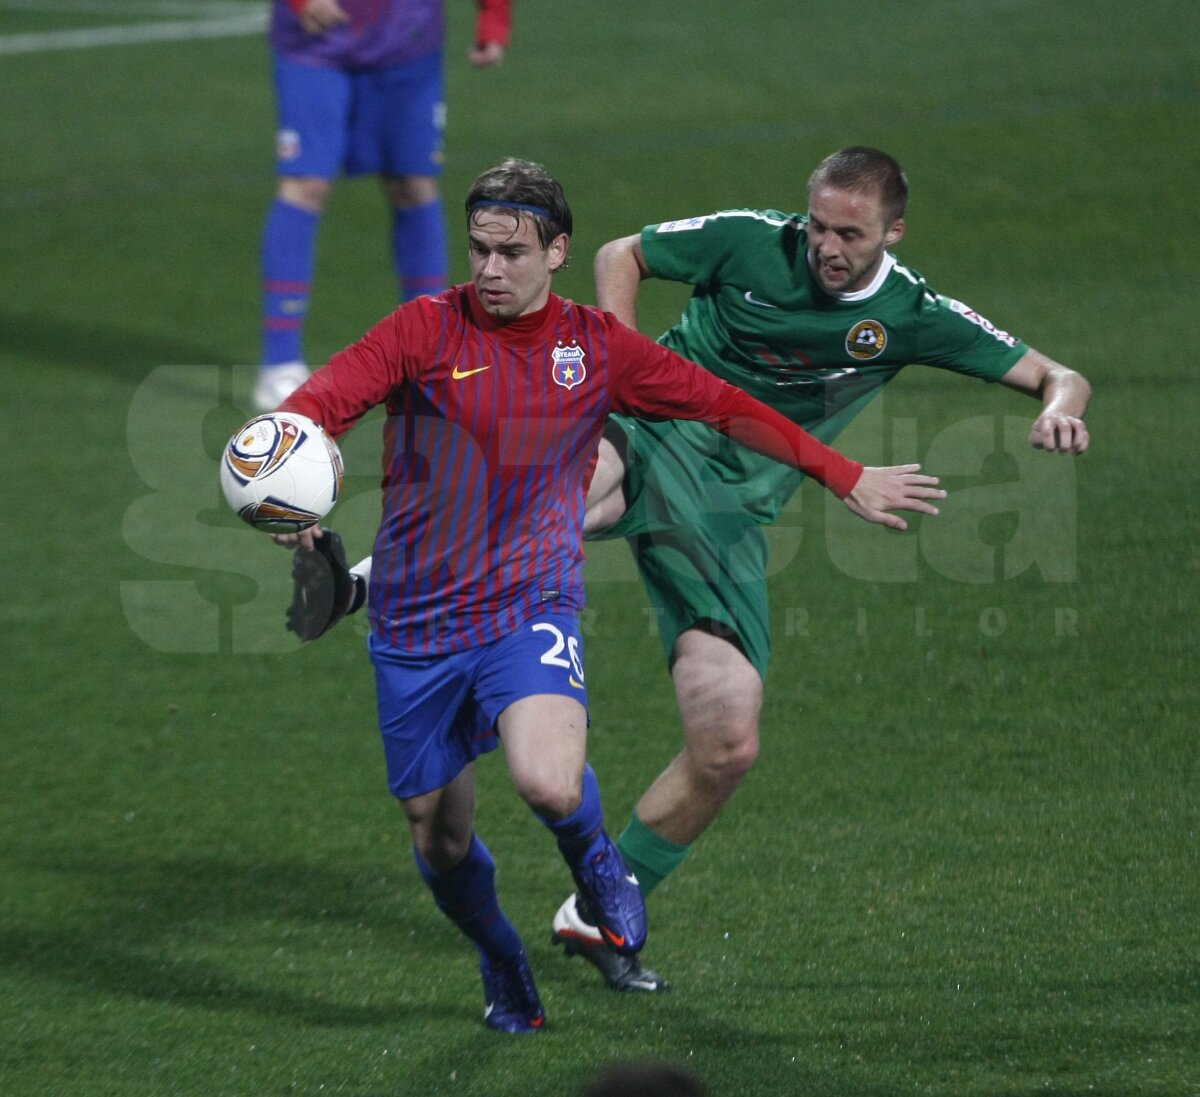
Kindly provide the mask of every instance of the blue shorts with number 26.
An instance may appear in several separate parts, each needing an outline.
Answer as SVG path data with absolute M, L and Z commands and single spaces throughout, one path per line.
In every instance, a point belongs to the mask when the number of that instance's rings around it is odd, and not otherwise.
M 379 718 L 390 788 L 395 797 L 405 799 L 444 787 L 478 756 L 499 746 L 495 725 L 500 714 L 515 701 L 538 694 L 561 694 L 588 706 L 578 617 L 566 613 L 532 618 L 513 633 L 483 646 L 453 653 L 418 654 L 391 647 L 370 636 L 369 649 L 376 673 Z

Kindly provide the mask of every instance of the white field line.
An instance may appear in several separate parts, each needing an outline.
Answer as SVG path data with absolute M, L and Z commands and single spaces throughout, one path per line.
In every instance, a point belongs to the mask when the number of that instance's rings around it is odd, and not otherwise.
M 122 25 L 4 35 L 0 35 L 0 55 L 28 54 L 59 50 L 76 50 L 109 46 L 244 36 L 261 34 L 267 25 L 268 13 L 264 8 L 247 9 L 245 5 L 177 3 L 158 5 L 108 3 L 88 5 L 76 0 L 59 8 L 44 2 L 3 5 L 28 10 L 67 10 L 111 14 L 140 14 L 154 11 L 173 14 L 192 14 L 208 18 L 175 19 Z
M 0 12 L 11 11 L 58 14 L 71 13 L 76 14 L 162 17 L 167 16 L 216 17 L 250 13 L 268 5 L 243 3 L 236 0 L 0 0 Z

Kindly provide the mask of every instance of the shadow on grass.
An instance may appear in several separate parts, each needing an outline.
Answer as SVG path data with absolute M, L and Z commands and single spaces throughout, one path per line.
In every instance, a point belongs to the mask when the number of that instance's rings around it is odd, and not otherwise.
M 57 317 L 52 319 L 28 315 L 5 316 L 0 324 L 0 355 L 11 355 L 64 366 L 84 366 L 104 370 L 119 380 L 139 381 L 151 368 L 164 364 L 194 364 L 227 365 L 236 364 L 225 350 L 170 336 L 89 324 L 72 323 Z
M 373 1026 L 394 1024 L 408 1017 L 462 1017 L 464 1009 L 403 994 L 399 981 L 374 992 L 357 975 L 375 979 L 408 966 L 413 957 L 432 974 L 464 956 L 467 945 L 439 915 L 425 890 L 377 874 L 343 873 L 329 866 L 294 862 L 229 863 L 213 858 L 140 862 L 56 864 L 52 871 L 72 877 L 87 898 L 38 917 L 36 928 L 10 927 L 0 931 L 0 964 L 10 970 L 119 996 L 224 1011 L 246 1011 L 290 1018 L 314 1026 Z M 278 956 L 285 952 L 302 960 L 300 977 L 310 989 L 324 975 L 327 982 L 307 991 L 279 985 L 299 978 Z M 347 953 L 358 950 L 377 954 L 367 970 Z M 377 958 L 394 947 L 396 961 Z M 370 995 L 385 998 L 377 1004 L 362 1001 Z M 382 940 L 371 933 L 377 929 L 392 936 Z

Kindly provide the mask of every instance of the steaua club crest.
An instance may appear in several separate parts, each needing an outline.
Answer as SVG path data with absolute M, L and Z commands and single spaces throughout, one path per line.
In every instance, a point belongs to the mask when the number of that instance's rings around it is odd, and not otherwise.
M 569 390 L 580 384 L 586 378 L 585 351 L 576 344 L 566 346 L 559 345 L 551 353 L 553 361 L 552 376 L 556 384 Z
M 887 333 L 883 325 L 874 320 L 864 320 L 853 326 L 846 338 L 846 350 L 849 355 L 858 360 L 868 360 L 876 358 L 883 353 L 888 341 Z

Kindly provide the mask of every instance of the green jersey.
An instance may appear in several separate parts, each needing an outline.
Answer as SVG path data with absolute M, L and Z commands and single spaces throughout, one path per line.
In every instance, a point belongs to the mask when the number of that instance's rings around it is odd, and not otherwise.
M 695 286 L 683 318 L 660 341 L 784 414 L 822 440 L 829 442 L 903 367 L 914 362 L 944 368 L 988 381 L 1000 380 L 1028 348 L 961 302 L 934 293 L 920 276 L 887 254 L 869 287 L 833 297 L 820 287 L 808 267 L 806 217 L 773 211 L 731 210 L 644 227 L 640 240 L 650 274 Z M 733 443 L 715 449 L 709 428 L 695 423 L 674 423 L 706 455 L 713 473 L 727 484 L 741 483 L 743 504 L 757 521 L 771 521 L 799 483 L 801 475 Z

